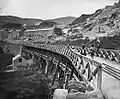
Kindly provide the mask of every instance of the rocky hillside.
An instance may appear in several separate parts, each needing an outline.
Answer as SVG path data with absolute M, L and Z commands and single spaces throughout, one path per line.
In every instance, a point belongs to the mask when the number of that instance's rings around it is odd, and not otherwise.
M 83 23 L 85 24 L 80 25 L 78 26 L 82 28 L 81 30 L 81 34 L 82 32 L 84 36 L 87 36 L 92 38 L 100 36 L 100 37 L 109 36 L 120 35 L 120 31 L 119 33 L 120 29 L 120 0 L 118 3 L 114 3 L 114 5 L 112 6 L 106 6 L 105 8 L 97 10 L 96 12 L 90 15 L 82 15 L 72 23 L 72 26 Z
M 82 14 L 81 16 L 77 18 L 70 24 L 68 25 L 72 25 L 70 26 L 74 25 L 85 22 L 88 17 L 89 19 L 89 17 L 93 15 L 91 14 Z

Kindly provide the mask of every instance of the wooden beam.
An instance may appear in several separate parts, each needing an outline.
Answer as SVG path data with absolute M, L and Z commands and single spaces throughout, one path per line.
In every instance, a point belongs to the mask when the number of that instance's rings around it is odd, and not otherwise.
M 59 61 L 56 67 L 56 70 L 52 81 L 51 86 L 54 84 L 56 77 L 57 76 L 60 63 L 60 61 Z
M 48 62 L 47 75 L 50 73 L 51 73 L 52 69 L 52 65 L 53 59 L 54 58 L 52 54 L 52 57 L 50 61 L 51 62 Z
M 73 77 L 73 73 L 74 73 L 72 69 L 70 75 L 70 81 Z

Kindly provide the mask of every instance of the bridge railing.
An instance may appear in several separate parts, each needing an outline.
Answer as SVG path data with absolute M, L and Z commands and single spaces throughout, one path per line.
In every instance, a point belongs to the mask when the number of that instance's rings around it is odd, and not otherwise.
M 98 57 L 110 60 L 110 61 L 114 61 L 118 63 L 120 62 L 120 50 L 116 50 L 104 49 L 100 48 L 97 52 L 95 48 L 95 56 Z M 78 51 L 82 54 L 83 50 L 87 53 L 85 54 L 90 54 L 90 48 L 81 49 L 83 48 L 81 47 L 76 46 L 72 46 L 69 48 L 74 49 Z

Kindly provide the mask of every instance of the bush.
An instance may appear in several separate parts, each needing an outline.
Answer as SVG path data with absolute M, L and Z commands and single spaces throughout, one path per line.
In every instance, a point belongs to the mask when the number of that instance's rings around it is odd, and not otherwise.
M 58 36 L 62 36 L 62 29 L 60 28 L 54 28 L 54 34 L 56 34 Z
M 0 53 L 4 53 L 3 49 L 0 47 Z
M 88 42 L 90 41 L 89 37 L 85 37 L 85 41 Z

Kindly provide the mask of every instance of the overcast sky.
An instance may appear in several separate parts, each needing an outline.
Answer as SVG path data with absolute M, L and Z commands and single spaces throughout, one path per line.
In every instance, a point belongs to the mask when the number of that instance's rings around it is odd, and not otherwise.
M 12 15 L 16 16 L 33 18 L 46 19 L 61 17 L 68 16 L 73 16 L 78 17 L 82 14 L 92 13 L 96 11 L 95 10 L 102 8 L 103 8 L 107 5 L 111 5 L 118 1 L 119 0 L 0 0 L 0 8 L 2 8 L 1 12 L 0 13 L 3 15 Z

